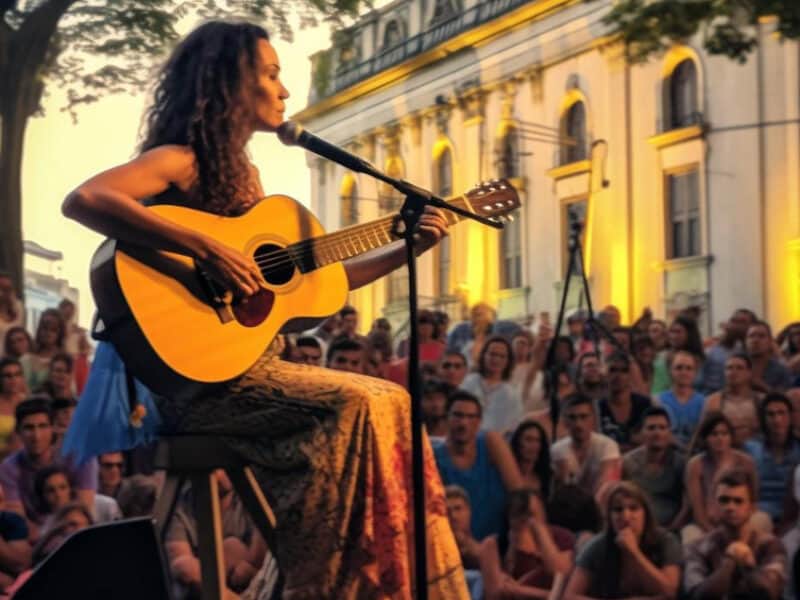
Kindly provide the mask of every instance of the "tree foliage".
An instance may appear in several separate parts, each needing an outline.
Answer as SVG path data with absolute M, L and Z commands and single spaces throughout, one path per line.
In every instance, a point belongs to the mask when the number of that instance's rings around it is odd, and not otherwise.
M 293 33 L 290 16 L 297 15 L 301 29 L 327 20 L 334 27 L 352 19 L 370 0 L 0 0 L 0 179 L 0 270 L 10 271 L 20 290 L 22 281 L 21 183 L 22 150 L 27 120 L 42 110 L 42 98 L 48 86 L 55 85 L 66 94 L 66 108 L 74 113 L 75 106 L 95 102 L 104 94 L 139 90 L 152 79 L 154 59 L 161 56 L 178 39 L 178 30 L 183 19 L 242 18 L 262 24 L 282 38 L 291 41 Z
M 763 20 L 774 20 L 777 33 L 784 39 L 800 40 L 800 0 L 617 0 L 605 20 L 621 37 L 625 44 L 630 62 L 642 62 L 652 55 L 663 51 L 672 43 L 685 41 L 700 32 L 705 50 L 711 55 L 722 55 L 740 62 L 746 62 L 748 55 L 758 46 L 757 24 Z

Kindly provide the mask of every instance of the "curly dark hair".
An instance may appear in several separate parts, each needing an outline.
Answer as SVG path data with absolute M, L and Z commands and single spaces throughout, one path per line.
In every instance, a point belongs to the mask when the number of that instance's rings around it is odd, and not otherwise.
M 259 39 L 269 40 L 267 32 L 259 26 L 247 23 L 212 21 L 200 26 L 187 36 L 174 50 L 162 68 L 155 87 L 153 101 L 146 113 L 146 130 L 140 148 L 141 153 L 164 144 L 188 145 L 194 151 L 197 170 L 197 181 L 190 193 L 204 209 L 220 214 L 238 214 L 243 201 L 254 200 L 258 192 L 251 180 L 250 166 L 245 147 L 250 130 L 252 99 L 256 83 L 256 48 Z

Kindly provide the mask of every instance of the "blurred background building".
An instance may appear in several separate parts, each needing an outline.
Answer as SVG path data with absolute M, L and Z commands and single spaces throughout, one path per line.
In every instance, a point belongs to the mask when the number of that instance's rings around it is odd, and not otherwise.
M 450 239 L 420 259 L 420 294 L 423 305 L 443 308 L 459 319 L 465 307 L 482 299 L 497 307 L 500 317 L 522 320 L 542 310 L 555 311 L 564 284 L 570 216 L 583 220 L 586 267 L 595 307 L 614 303 L 630 322 L 646 307 L 665 317 L 689 305 L 702 306 L 705 334 L 740 305 L 752 308 L 778 327 L 800 316 L 800 45 L 776 40 L 770 22 L 760 23 L 760 46 L 745 64 L 705 54 L 698 40 L 690 40 L 646 64 L 628 65 L 622 45 L 610 37 L 602 19 L 612 2 L 601 0 L 588 4 L 574 0 L 398 0 L 367 14 L 350 28 L 336 34 L 333 47 L 312 57 L 313 82 L 307 108 L 292 117 L 322 137 L 350 149 L 387 171 L 447 196 L 462 193 L 481 179 L 511 177 L 524 203 L 516 221 L 500 233 L 470 222 L 454 226 Z M 397 211 L 402 200 L 380 183 L 308 154 L 312 175 L 312 208 L 330 231 Z M 365 324 L 380 315 L 400 321 L 406 308 L 404 270 L 351 294 Z M 581 301 L 575 292 L 568 303 L 575 308 Z
M 76 309 L 80 306 L 78 289 L 72 286 L 63 276 L 61 265 L 64 256 L 61 251 L 49 249 L 35 242 L 27 240 L 24 243 L 24 301 L 26 316 L 26 325 L 30 331 L 35 331 L 41 314 L 47 308 L 57 308 L 62 299 L 68 299 L 75 303 Z

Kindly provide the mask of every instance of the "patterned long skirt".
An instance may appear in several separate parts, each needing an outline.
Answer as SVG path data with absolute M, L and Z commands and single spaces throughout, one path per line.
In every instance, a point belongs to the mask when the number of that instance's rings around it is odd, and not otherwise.
M 389 382 L 365 376 L 285 362 L 266 354 L 251 370 L 221 393 L 180 403 L 156 399 L 166 430 L 218 435 L 252 464 L 277 517 L 277 562 L 285 580 L 283 598 L 293 600 L 396 600 L 413 598 L 413 541 L 410 403 L 406 391 Z M 469 597 L 457 548 L 447 518 L 443 489 L 427 437 L 424 441 L 424 467 L 426 487 L 428 586 L 430 600 L 465 600 Z

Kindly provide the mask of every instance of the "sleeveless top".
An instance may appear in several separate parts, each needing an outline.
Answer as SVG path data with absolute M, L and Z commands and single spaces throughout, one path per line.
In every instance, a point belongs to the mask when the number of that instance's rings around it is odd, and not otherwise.
M 681 403 L 677 398 L 671 389 L 661 393 L 658 397 L 659 401 L 668 413 L 670 417 L 671 427 L 673 433 L 677 441 L 684 446 L 688 445 L 700 420 L 705 402 L 705 398 L 702 394 L 695 392 L 686 403 Z
M 471 507 L 471 533 L 478 541 L 492 534 L 500 535 L 505 533 L 506 525 L 505 513 L 506 505 L 506 493 L 505 486 L 498 471 L 491 461 L 486 443 L 486 432 L 482 431 L 478 433 L 476 458 L 472 466 L 467 469 L 462 469 L 454 465 L 446 445 L 435 447 L 434 454 L 439 471 L 445 485 L 458 485 L 468 493 Z

